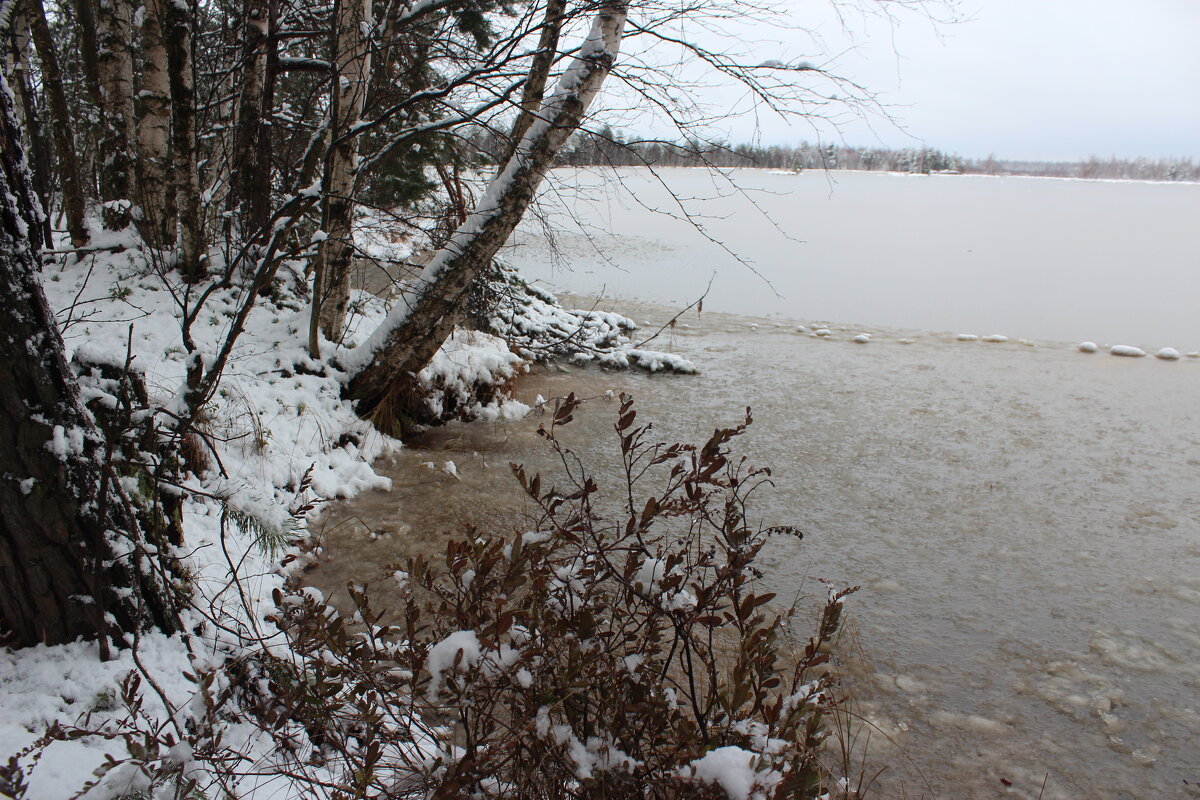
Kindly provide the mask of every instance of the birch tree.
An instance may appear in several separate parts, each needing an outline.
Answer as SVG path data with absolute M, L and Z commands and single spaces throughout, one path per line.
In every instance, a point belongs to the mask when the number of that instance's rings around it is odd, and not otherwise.
M 154 246 L 164 248 L 175 244 L 174 192 L 169 177 L 175 175 L 175 170 L 169 169 L 171 116 L 172 112 L 171 84 L 165 37 L 165 19 L 168 0 L 145 0 L 142 10 L 141 39 L 141 85 L 137 95 L 137 128 L 139 151 L 137 162 L 138 188 L 137 197 L 142 208 L 142 235 Z
M 193 17 L 189 7 L 179 2 L 168 2 L 165 8 L 165 25 L 171 111 L 171 154 L 173 177 L 172 185 L 176 193 L 174 210 L 179 222 L 179 267 L 184 280 L 194 283 L 206 274 L 201 259 L 204 229 L 204 212 L 201 204 L 200 169 L 197 152 L 196 97 L 192 48 Z
M 623 35 L 628 9 L 626 0 L 608 0 L 600 5 L 589 33 L 551 95 L 545 99 L 505 165 L 493 179 L 473 211 L 403 295 L 378 330 L 361 347 L 347 355 L 345 366 L 352 373 L 345 392 L 359 403 L 359 413 L 385 421 L 412 410 L 406 398 L 413 394 L 416 373 L 423 368 L 466 314 L 465 303 L 469 289 L 519 223 L 559 150 L 580 124 L 614 64 Z
M 331 140 L 325 162 L 322 191 L 322 226 L 325 236 L 319 248 L 314 276 L 314 311 L 310 328 L 310 351 L 318 355 L 317 328 L 330 340 L 339 341 L 345 324 L 353 256 L 352 227 L 360 139 L 353 129 L 362 117 L 365 106 L 370 68 L 370 43 L 368 34 L 372 27 L 372 0 L 336 0 L 335 5 L 335 35 L 330 134 Z
M 97 27 L 97 75 L 100 93 L 100 109 L 103 127 L 99 153 L 100 197 L 106 204 L 104 220 L 107 227 L 118 230 L 129 223 L 129 205 L 133 201 L 134 139 L 134 117 L 132 41 L 132 6 L 124 0 L 98 0 Z M 91 0 L 78 0 L 85 4 Z

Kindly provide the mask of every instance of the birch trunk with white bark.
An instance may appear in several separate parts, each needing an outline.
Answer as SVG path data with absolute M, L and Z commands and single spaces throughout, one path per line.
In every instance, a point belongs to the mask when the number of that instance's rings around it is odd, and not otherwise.
M 168 68 L 164 26 L 166 10 L 169 0 L 144 0 L 141 31 L 142 78 L 141 87 L 137 94 L 137 129 L 139 150 L 138 169 L 139 186 L 138 199 L 142 209 L 140 224 L 144 239 L 158 248 L 172 248 L 175 243 L 174 193 L 171 180 L 169 143 L 171 120 L 170 78 Z
M 134 200 L 133 165 L 134 119 L 132 38 L 132 4 L 124 0 L 99 0 L 96 17 L 98 46 L 97 57 L 102 102 L 101 107 L 103 134 L 100 151 L 100 195 L 106 206 L 104 216 L 105 226 L 111 229 L 125 228 L 130 221 L 129 206 Z
M 193 23 L 190 7 L 171 1 L 166 7 L 165 25 L 171 106 L 171 151 L 173 183 L 176 192 L 175 205 L 179 229 L 180 272 L 187 282 L 196 282 L 206 274 L 201 259 L 203 245 L 203 212 L 201 202 L 196 142 L 196 97 L 191 49 Z
M 330 341 L 339 342 L 345 326 L 353 259 L 352 224 L 359 144 L 359 138 L 351 129 L 361 118 L 365 104 L 370 70 L 370 43 L 366 33 L 372 26 L 372 0 L 338 0 L 335 7 L 335 44 L 330 146 L 326 156 L 323 180 L 322 225 L 326 237 L 319 247 L 315 266 L 313 318 L 310 322 L 310 352 L 319 357 L 318 329 Z
M 390 427 L 398 417 L 420 415 L 421 404 L 409 402 L 419 394 L 415 389 L 416 373 L 425 367 L 455 327 L 466 317 L 466 300 L 471 286 L 522 218 L 558 151 L 582 122 L 592 100 L 596 97 L 616 58 L 625 25 L 627 1 L 610 0 L 600 7 L 589 35 L 550 96 L 541 103 L 535 118 L 501 172 L 493 179 L 474 210 L 430 262 L 416 283 L 401 296 L 383 323 L 361 347 L 346 354 L 342 364 L 350 374 L 344 394 L 358 402 L 358 413 Z

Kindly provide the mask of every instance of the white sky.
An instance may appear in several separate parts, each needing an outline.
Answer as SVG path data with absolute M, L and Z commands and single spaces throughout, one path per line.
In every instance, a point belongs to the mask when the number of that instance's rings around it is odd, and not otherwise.
M 821 138 L 856 145 L 929 146 L 966 156 L 1040 160 L 1074 160 L 1091 156 L 1200 157 L 1200 0 L 962 0 L 957 8 L 961 23 L 935 26 L 917 14 L 902 13 L 895 28 L 879 20 L 848 19 L 853 34 L 848 36 L 825 3 L 802 0 L 794 5 L 796 25 L 814 26 L 825 52 L 838 53 L 834 70 L 874 90 L 903 129 L 878 118 L 870 124 L 852 122 L 835 132 L 825 128 Z M 726 120 L 718 125 L 734 142 L 793 143 L 817 138 L 812 127 L 761 113 Z M 821 64 L 814 42 L 799 35 L 756 29 L 757 38 L 747 50 L 755 59 L 807 57 Z M 717 116 L 749 108 L 744 98 L 728 89 L 705 92 Z M 626 116 L 621 127 L 643 133 L 655 132 L 646 122 Z M 745 33 L 726 30 L 726 40 L 747 41 Z

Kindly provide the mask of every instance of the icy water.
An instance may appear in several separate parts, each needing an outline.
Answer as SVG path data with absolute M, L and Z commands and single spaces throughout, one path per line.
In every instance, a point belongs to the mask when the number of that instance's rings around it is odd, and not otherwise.
M 754 497 L 763 525 L 797 524 L 806 540 L 777 539 L 764 554 L 773 590 L 819 596 L 818 578 L 864 587 L 850 602 L 851 621 L 840 651 L 841 668 L 859 720 L 851 733 L 867 744 L 866 772 L 886 767 L 874 788 L 874 797 L 1079 798 L 1200 797 L 1200 415 L 1200 358 L 1169 362 L 1076 352 L 1078 339 L 1196 349 L 1186 334 L 1197 315 L 1181 321 L 1170 312 L 1086 323 L 1091 310 L 1066 304 L 1045 328 L 1032 325 L 1022 305 L 992 297 L 996 322 L 935 322 L 938 304 L 915 310 L 909 329 L 831 325 L 826 339 L 796 331 L 797 323 L 816 328 L 803 313 L 760 300 L 756 317 L 715 314 L 710 309 L 742 303 L 733 285 L 686 315 L 654 345 L 682 353 L 702 366 L 700 376 L 654 376 L 575 369 L 529 375 L 516 389 L 523 402 L 575 392 L 591 398 L 562 438 L 598 469 L 600 487 L 621 485 L 613 470 L 615 403 L 601 398 L 607 390 L 630 392 L 664 438 L 699 439 L 753 407 L 755 423 L 738 446 L 755 464 L 772 466 L 776 487 Z M 324 519 L 326 558 L 309 579 L 334 595 L 347 580 L 376 581 L 385 566 L 416 552 L 435 554 L 462 524 L 510 531 L 527 513 L 506 462 L 550 470 L 554 463 L 536 435 L 537 416 L 516 422 L 449 426 L 431 431 L 382 467 L 396 485 L 329 510 Z M 683 277 L 696 270 L 694 251 L 666 237 L 648 266 L 674 263 Z M 656 328 L 678 308 L 617 301 L 612 307 Z M 1012 342 L 957 341 L 954 331 L 1010 334 Z M 1164 309 L 1195 305 L 1196 291 L 1166 292 Z M 1171 246 L 1146 242 L 1185 258 L 1195 241 L 1180 232 Z M 1163 265 L 1145 265 L 1137 284 L 1163 282 Z M 669 281 L 645 279 L 647 293 L 669 289 Z M 863 317 L 881 311 L 864 289 Z M 868 345 L 849 341 L 861 331 L 873 334 Z M 652 252 L 644 241 L 629 252 Z M 442 469 L 452 460 L 458 478 Z M 1097 274 L 1113 264 L 1091 264 Z
M 540 221 L 531 218 L 514 240 L 509 256 L 529 275 L 578 293 L 677 306 L 693 301 L 713 282 L 703 307 L 715 311 L 986 334 L 1200 350 L 1200 186 L 1033 178 L 806 171 L 796 175 L 763 170 L 733 170 L 728 177 L 705 170 L 674 168 L 653 175 L 645 170 L 556 169 L 543 196 L 542 213 L 558 232 L 554 250 L 544 246 Z
M 871 764 L 887 766 L 877 796 L 995 797 L 1048 797 L 1200 796 L 1200 494 L 1200 430 L 1194 408 L 1200 389 L 1200 361 L 1165 362 L 1080 354 L 1062 345 L 958 342 L 952 336 L 876 330 L 869 345 L 853 344 L 844 330 L 827 340 L 797 334 L 791 325 L 706 314 L 673 339 L 674 347 L 704 364 L 704 375 L 689 377 L 573 371 L 529 376 L 518 390 L 519 398 L 628 391 L 664 436 L 696 440 L 716 426 L 737 421 L 748 402 L 756 422 L 739 447 L 753 462 L 773 467 L 776 487 L 755 497 L 763 524 L 796 524 L 808 533 L 804 542 L 775 541 L 765 561 L 775 590 L 820 593 L 815 577 L 865 587 L 852 601 L 852 623 L 843 650 L 847 681 L 870 737 Z M 466 523 L 493 529 L 520 525 L 525 510 L 506 462 L 554 466 L 536 435 L 537 416 L 521 422 L 446 426 L 383 466 L 397 484 L 391 493 L 372 493 L 326 515 L 326 561 L 311 580 L 331 592 L 349 580 L 369 580 L 411 552 L 439 553 L 449 532 Z M 562 438 L 600 468 L 600 486 L 618 486 L 611 429 L 615 403 L 599 399 L 590 402 Z M 439 469 L 448 461 L 454 462 L 459 479 Z M 640 308 L 647 320 L 666 310 Z

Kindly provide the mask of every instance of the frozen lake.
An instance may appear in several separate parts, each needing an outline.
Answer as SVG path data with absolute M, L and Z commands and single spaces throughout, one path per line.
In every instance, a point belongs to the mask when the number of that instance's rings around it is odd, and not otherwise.
M 713 279 L 704 307 L 713 311 L 1030 338 L 1200 350 L 1200 185 L 846 172 L 788 174 L 763 170 L 731 170 L 732 181 L 701 169 L 672 168 L 653 175 L 647 170 L 560 169 L 553 172 L 551 186 L 543 195 L 544 215 L 560 231 L 554 251 L 540 243 L 538 222 L 528 223 L 508 254 L 529 275 L 556 287 L 589 295 L 681 306 L 696 299 Z
M 654 376 L 575 369 L 531 375 L 517 385 L 518 398 L 628 391 L 663 437 L 695 441 L 753 406 L 755 423 L 738 448 L 755 464 L 772 467 L 776 489 L 757 494 L 751 511 L 767 525 L 795 524 L 807 533 L 803 543 L 781 538 L 764 551 L 769 581 L 777 592 L 821 595 L 816 578 L 864 586 L 849 602 L 851 623 L 838 654 L 868 774 L 885 767 L 871 797 L 1200 798 L 1200 414 L 1200 358 L 1169 362 L 1076 352 L 1077 340 L 1198 350 L 1195 225 L 1200 186 L 840 174 L 832 195 L 825 175 L 748 175 L 761 187 L 802 187 L 796 197 L 767 196 L 810 241 L 805 246 L 781 240 L 752 208 L 712 223 L 772 281 L 781 298 L 738 262 L 723 262 L 701 314 L 692 309 L 654 344 L 696 360 L 700 376 Z M 327 515 L 327 558 L 310 579 L 327 590 L 372 578 L 404 554 L 442 551 L 441 533 L 467 523 L 509 531 L 527 513 L 505 463 L 511 460 L 550 471 L 554 463 L 535 434 L 537 418 L 517 422 L 445 426 L 382 466 L 396 481 L 393 491 L 365 495 Z M 559 236 L 559 252 L 575 269 L 558 269 L 553 251 L 528 239 L 510 252 L 515 262 L 580 291 L 652 300 L 605 302 L 654 329 L 700 292 L 722 255 L 687 228 L 647 213 L 632 200 L 589 194 L 587 219 L 623 233 Z M 562 434 L 597 469 L 600 488 L 616 485 L 611 401 L 588 402 Z M 670 171 L 677 192 L 713 186 L 701 172 Z M 658 191 L 643 173 L 621 174 L 642 202 Z M 958 341 L 956 332 L 1008 334 L 1006 342 Z M 419 465 L 454 460 L 459 480 Z M 814 318 L 831 320 L 829 337 L 812 336 Z

